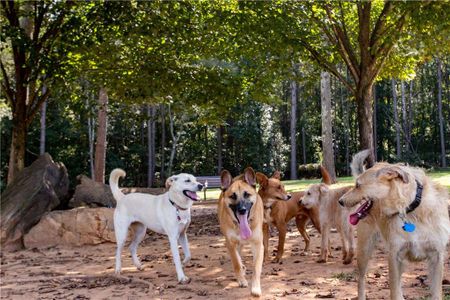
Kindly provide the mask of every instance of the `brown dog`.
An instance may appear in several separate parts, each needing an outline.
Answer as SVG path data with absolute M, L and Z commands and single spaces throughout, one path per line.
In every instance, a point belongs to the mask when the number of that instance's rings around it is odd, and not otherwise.
M 351 207 L 359 205 L 357 209 L 349 218 L 349 222 L 353 225 L 358 225 L 357 229 L 358 243 L 357 251 L 358 279 L 358 300 L 366 300 L 365 289 L 365 276 L 367 272 L 368 264 L 376 243 L 378 231 L 383 237 L 388 253 L 390 299 L 402 300 L 401 277 L 406 261 L 412 262 L 425 260 L 428 262 L 431 299 L 435 300 L 442 299 L 442 282 L 446 249 L 450 234 L 450 223 L 447 203 L 449 196 L 446 188 L 432 181 L 421 169 L 399 164 L 378 163 L 364 172 L 362 165 L 370 151 L 366 150 L 355 155 L 352 162 L 352 175 L 357 176 L 355 186 L 340 198 L 339 202 L 342 206 Z
M 256 190 L 256 178 L 254 170 L 250 167 L 245 169 L 244 174 L 238 177 L 233 180 L 230 174 L 227 170 L 222 171 L 221 176 L 222 193 L 220 195 L 218 205 L 218 215 L 221 231 L 224 235 L 226 240 L 226 246 L 230 255 L 233 267 L 235 273 L 240 287 L 247 287 L 248 285 L 245 275 L 245 267 L 243 266 L 239 251 L 242 242 L 246 242 L 250 243 L 253 256 L 254 270 L 252 280 L 251 294 L 254 296 L 261 296 L 260 278 L 263 261 L 263 236 L 262 232 L 263 218 L 263 204 L 261 199 Z
M 293 195 L 288 195 L 285 190 L 283 185 L 280 180 L 280 174 L 277 170 L 270 178 L 259 172 L 256 174 L 258 182 L 260 186 L 258 193 L 262 198 L 264 205 L 264 217 L 265 221 L 263 226 L 264 244 L 264 258 L 268 260 L 269 225 L 273 225 L 278 229 L 279 233 L 278 248 L 276 257 L 274 261 L 280 262 L 284 252 L 284 247 L 287 230 L 287 224 L 291 219 L 295 217 L 297 227 L 305 242 L 305 251 L 309 250 L 310 238 L 306 230 L 306 226 L 309 220 L 311 220 L 316 229 L 320 232 L 319 211 L 317 208 L 308 209 L 303 206 L 300 201 L 304 193 L 303 191 L 291 193 Z M 323 178 L 323 182 L 327 184 L 331 184 L 331 179 L 326 169 L 321 166 L 321 173 Z

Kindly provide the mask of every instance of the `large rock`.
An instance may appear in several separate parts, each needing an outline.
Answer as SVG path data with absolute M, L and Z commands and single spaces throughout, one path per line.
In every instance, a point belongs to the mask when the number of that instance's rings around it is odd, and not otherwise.
M 115 242 L 113 215 L 114 209 L 110 208 L 88 208 L 82 207 L 69 210 L 59 211 L 53 211 L 43 216 L 40 222 L 29 231 L 24 238 L 24 244 L 26 248 L 37 248 L 57 246 L 71 246 L 94 245 L 106 242 Z
M 73 197 L 69 202 L 69 207 L 73 208 L 85 206 L 90 207 L 116 207 L 116 202 L 111 192 L 109 185 L 97 182 L 84 175 L 79 175 L 76 179 L 80 182 L 76 187 Z
M 73 208 L 78 207 L 116 207 L 116 201 L 113 196 L 110 189 L 109 185 L 97 182 L 84 175 L 79 175 L 76 179 L 80 182 L 76 187 L 73 197 L 69 202 L 69 207 Z M 126 194 L 131 193 L 146 193 L 156 195 L 163 194 L 166 190 L 163 188 L 151 188 L 133 187 L 128 188 L 121 188 L 122 192 Z
M 0 222 L 2 250 L 14 250 L 23 248 L 23 235 L 29 231 L 31 227 L 38 223 L 43 214 L 50 211 L 59 205 L 61 199 L 67 197 L 69 185 L 69 181 L 67 171 L 65 167 L 62 163 L 55 163 L 52 159 L 50 155 L 46 153 L 33 162 L 31 165 L 18 174 L 14 181 L 10 183 L 4 192 L 1 197 L 1 218 Z

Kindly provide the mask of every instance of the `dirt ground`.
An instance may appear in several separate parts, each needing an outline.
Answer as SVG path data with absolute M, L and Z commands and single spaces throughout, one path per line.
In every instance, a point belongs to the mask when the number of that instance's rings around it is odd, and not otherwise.
M 34 249 L 1 254 L 1 299 L 191 299 L 250 299 L 250 288 L 238 288 L 224 244 L 224 239 L 219 230 L 216 215 L 216 204 L 202 204 L 194 206 L 191 226 L 188 233 L 192 256 L 192 262 L 185 268 L 185 272 L 192 280 L 190 284 L 184 285 L 177 284 L 175 270 L 166 238 L 156 234 L 149 234 L 140 247 L 138 252 L 145 266 L 145 270 L 137 271 L 132 264 L 128 251 L 123 253 L 123 271 L 121 276 L 114 276 L 114 262 L 115 244 L 105 244 L 68 249 L 59 247 L 42 250 Z M 319 253 L 320 235 L 311 227 L 309 232 L 312 237 L 311 250 L 308 254 L 302 252 L 304 244 L 293 224 L 291 224 L 286 243 L 283 263 L 268 263 L 263 266 L 262 283 L 263 299 L 314 299 L 318 298 L 351 299 L 357 295 L 354 270 L 356 262 L 345 267 L 340 260 L 340 244 L 338 234 L 332 232 L 333 258 L 326 264 L 315 263 Z M 381 245 L 371 262 L 367 286 L 369 299 L 389 299 L 389 292 L 387 280 L 388 270 L 385 255 Z M 428 283 L 425 263 L 409 264 L 403 277 L 403 288 L 406 299 L 425 299 L 428 294 Z M 447 257 L 445 268 L 444 292 L 450 300 L 450 262 Z M 249 280 L 252 271 L 250 250 L 247 245 L 242 250 Z M 271 253 L 276 247 L 277 238 L 275 232 L 270 242 Z

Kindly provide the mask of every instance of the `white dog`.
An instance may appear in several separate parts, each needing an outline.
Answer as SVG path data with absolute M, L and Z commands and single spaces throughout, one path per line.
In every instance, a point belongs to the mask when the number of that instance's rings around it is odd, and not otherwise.
M 193 175 L 183 173 L 169 177 L 166 182 L 166 186 L 169 190 L 165 193 L 160 195 L 153 195 L 141 193 L 137 193 L 123 194 L 119 188 L 118 183 L 120 177 L 124 177 L 126 173 L 120 169 L 116 169 L 111 172 L 109 181 L 112 193 L 117 202 L 117 205 L 114 212 L 114 225 L 117 244 L 116 261 L 116 265 L 115 270 L 116 274 L 120 274 L 121 268 L 121 253 L 126 240 L 129 226 L 133 225 L 135 232 L 134 238 L 130 245 L 130 250 L 133 262 L 137 269 L 141 270 L 142 266 L 137 255 L 137 248 L 139 244 L 144 238 L 147 228 L 158 233 L 167 235 L 169 240 L 171 250 L 176 268 L 177 275 L 179 283 L 187 283 L 191 280 L 184 274 L 178 249 L 178 242 L 181 246 L 185 256 L 183 263 L 188 263 L 191 257 L 186 232 L 191 220 L 190 213 L 190 208 L 194 202 L 199 199 L 196 192 L 203 189 L 203 185 L 196 181 Z

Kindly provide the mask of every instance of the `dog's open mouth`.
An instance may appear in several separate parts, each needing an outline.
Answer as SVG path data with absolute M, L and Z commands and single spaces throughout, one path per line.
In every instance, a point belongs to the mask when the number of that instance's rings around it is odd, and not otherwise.
M 373 205 L 373 201 L 369 199 L 370 200 L 366 200 L 363 204 L 361 204 L 355 212 L 349 216 L 349 220 L 350 224 L 355 225 L 362 219 L 365 218 L 368 214 Z
M 184 190 L 183 193 L 184 195 L 194 201 L 198 201 L 200 199 L 196 192 L 191 191 L 187 190 Z

